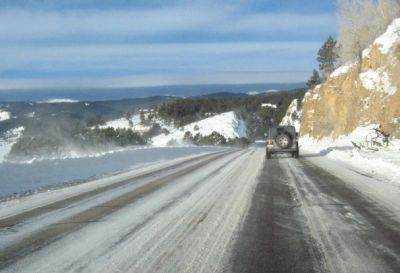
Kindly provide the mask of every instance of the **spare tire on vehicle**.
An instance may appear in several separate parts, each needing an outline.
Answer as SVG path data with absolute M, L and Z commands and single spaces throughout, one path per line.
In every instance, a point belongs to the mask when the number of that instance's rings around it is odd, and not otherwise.
M 291 147 L 292 143 L 292 139 L 291 138 L 288 134 L 284 133 L 280 134 L 275 138 L 276 145 L 280 148 L 285 149 Z

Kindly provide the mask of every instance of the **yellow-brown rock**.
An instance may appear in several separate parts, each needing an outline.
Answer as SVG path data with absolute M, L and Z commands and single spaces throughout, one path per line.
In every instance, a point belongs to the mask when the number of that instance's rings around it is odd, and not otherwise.
M 337 70 L 321 85 L 307 92 L 303 101 L 303 114 L 300 131 L 301 136 L 309 135 L 314 138 L 319 139 L 325 137 L 336 137 L 349 134 L 358 127 L 363 127 L 373 124 L 380 125 L 384 131 L 400 139 L 400 19 L 397 19 L 382 36 L 378 38 L 370 48 L 364 51 L 361 62 L 341 67 Z

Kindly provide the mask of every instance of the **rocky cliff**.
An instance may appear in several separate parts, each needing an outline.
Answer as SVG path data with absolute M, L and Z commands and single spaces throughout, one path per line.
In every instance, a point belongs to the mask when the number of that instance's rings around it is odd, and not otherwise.
M 340 67 L 321 85 L 307 92 L 303 101 L 303 112 L 300 131 L 301 136 L 308 135 L 316 139 L 327 137 L 337 138 L 339 136 L 348 134 L 357 128 L 373 124 L 380 125 L 384 131 L 400 139 L 400 17 L 390 25 L 385 33 L 378 38 L 369 48 L 363 51 L 360 61 Z

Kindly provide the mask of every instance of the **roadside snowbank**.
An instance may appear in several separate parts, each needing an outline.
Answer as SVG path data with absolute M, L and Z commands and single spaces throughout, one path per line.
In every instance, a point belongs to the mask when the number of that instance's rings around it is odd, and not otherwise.
M 167 146 L 173 142 L 179 145 L 183 144 L 183 139 L 185 132 L 189 131 L 192 135 L 196 135 L 198 133 L 203 136 L 207 136 L 211 134 L 215 131 L 222 135 L 226 138 L 233 138 L 231 139 L 239 138 L 247 136 L 246 129 L 246 125 L 244 121 L 240 118 L 232 111 L 210 117 L 187 125 L 180 129 L 175 128 L 171 129 L 170 134 L 166 135 L 162 134 L 155 137 L 152 140 L 154 146 Z
M 379 126 L 373 125 L 369 125 L 371 126 L 358 128 L 348 135 L 335 139 L 325 138 L 321 140 L 316 140 L 307 136 L 300 138 L 299 142 L 302 155 L 307 156 L 323 156 L 332 159 L 345 166 L 367 176 L 371 176 L 388 181 L 400 184 L 400 140 L 391 139 L 387 147 L 382 138 L 373 130 Z

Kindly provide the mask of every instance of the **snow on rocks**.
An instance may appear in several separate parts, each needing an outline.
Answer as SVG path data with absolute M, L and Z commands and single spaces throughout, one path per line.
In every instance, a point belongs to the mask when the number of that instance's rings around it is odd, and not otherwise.
M 326 157 L 334 160 L 351 169 L 354 169 L 361 173 L 395 183 L 400 186 L 400 140 L 394 139 L 390 140 L 388 146 L 384 143 L 374 129 L 379 127 L 376 124 L 364 127 L 359 127 L 347 136 L 342 136 L 337 139 L 325 138 L 318 140 L 312 138 L 308 136 L 301 137 L 299 141 L 300 147 L 304 155 L 317 154 L 322 157 Z
M 0 109 L 0 122 L 3 121 L 10 119 L 11 115 L 10 116 L 10 112 L 4 111 Z
M 226 138 L 239 138 L 247 136 L 246 129 L 246 125 L 244 121 L 240 118 L 232 111 L 210 117 L 187 125 L 180 129 L 174 128 L 170 130 L 170 134 L 167 135 L 163 134 L 157 136 L 152 139 L 153 145 L 158 146 L 166 146 L 172 143 L 180 145 L 183 144 L 183 139 L 185 132 L 189 131 L 193 135 L 199 133 L 203 136 L 207 136 L 211 134 L 215 131 L 222 135 Z
M 394 20 L 392 24 L 387 28 L 386 32 L 376 39 L 374 43 L 379 45 L 379 50 L 380 50 L 382 54 L 388 54 L 394 47 L 400 43 L 400 18 L 399 18 L 395 20 Z
M 390 81 L 389 76 L 386 72 L 381 69 L 374 71 L 373 70 L 369 70 L 360 74 L 360 78 L 364 87 L 369 90 L 373 91 L 377 91 L 385 93 L 392 95 L 398 91 L 397 87 L 393 86 L 392 85 Z
M 344 74 L 348 73 L 348 72 L 353 65 L 354 64 L 346 64 L 344 65 L 343 65 L 336 69 L 330 76 L 331 77 L 337 77 Z

